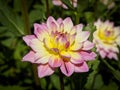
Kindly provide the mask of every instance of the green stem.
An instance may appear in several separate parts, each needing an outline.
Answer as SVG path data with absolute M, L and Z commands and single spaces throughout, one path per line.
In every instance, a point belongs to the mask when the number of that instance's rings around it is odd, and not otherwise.
M 36 64 L 32 64 L 32 68 L 34 77 L 35 83 L 36 88 L 34 89 L 39 90 L 41 89 L 41 88 L 38 76 L 37 65 Z
M 29 23 L 28 12 L 27 11 L 27 7 L 26 0 L 21 0 L 22 11 L 22 15 L 24 20 L 25 30 L 26 34 L 31 34 Z M 38 76 L 37 67 L 35 64 L 32 64 L 32 70 L 33 68 L 32 72 L 33 70 L 33 74 L 35 82 L 36 90 L 40 90 L 41 89 L 39 80 Z
M 24 20 L 25 30 L 26 34 L 31 34 L 29 23 L 28 12 L 27 11 L 27 7 L 26 0 L 21 0 L 22 10 L 22 15 Z
M 60 85 L 61 90 L 64 90 L 64 86 L 63 75 L 59 69 L 59 73 Z
M 78 24 L 79 24 L 79 17 L 78 12 L 74 12 L 75 16 L 75 23 Z
M 46 7 L 47 17 L 50 15 L 49 10 L 49 2 L 50 1 L 46 0 Z
M 109 64 L 106 60 L 102 60 L 110 70 L 114 71 L 115 69 L 110 65 Z

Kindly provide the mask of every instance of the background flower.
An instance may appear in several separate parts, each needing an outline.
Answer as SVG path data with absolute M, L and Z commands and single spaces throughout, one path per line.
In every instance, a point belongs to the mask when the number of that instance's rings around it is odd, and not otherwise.
M 90 51 L 90 49 L 92 49 L 94 45 L 89 40 L 88 42 L 88 38 L 90 34 L 88 31 L 82 31 L 83 25 L 81 24 L 74 26 L 70 18 L 69 17 L 63 20 L 60 18 L 56 20 L 52 17 L 50 16 L 47 20 L 47 22 L 46 23 L 38 24 L 34 24 L 34 35 L 28 35 L 23 37 L 23 38 L 27 45 L 31 47 L 32 49 L 27 55 L 23 57 L 23 61 L 28 61 L 32 63 L 37 63 L 38 65 L 38 73 L 39 77 L 42 77 L 50 75 L 54 73 L 55 68 L 60 67 L 60 69 L 66 76 L 70 76 L 73 72 L 86 72 L 88 71 L 88 67 L 85 61 L 94 60 L 96 55 L 95 53 Z
M 117 54 L 119 51 L 117 45 L 119 45 L 120 47 L 120 27 L 114 27 L 114 24 L 111 22 L 107 20 L 108 21 L 103 22 L 99 19 L 94 25 L 96 26 L 96 30 L 93 35 L 94 36 L 94 40 L 93 40 L 96 45 L 97 49 L 97 51 L 101 54 L 99 55 L 103 58 L 107 57 L 111 59 L 113 58 L 117 60 L 118 59 Z
M 100 0 L 103 4 L 107 6 L 108 9 L 112 9 L 115 5 L 115 4 L 114 0 Z
M 53 4 L 59 6 L 61 6 L 65 9 L 69 9 L 68 8 L 61 0 L 52 0 Z M 73 6 L 73 7 L 77 7 L 77 0 L 70 0 L 70 1 Z

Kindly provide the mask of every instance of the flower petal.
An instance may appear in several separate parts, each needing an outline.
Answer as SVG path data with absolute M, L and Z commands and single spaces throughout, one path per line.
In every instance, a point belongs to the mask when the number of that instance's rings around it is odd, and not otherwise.
M 60 52 L 60 54 L 61 56 L 66 58 L 70 58 L 71 56 L 67 51 L 64 51 Z
M 34 34 L 36 35 L 39 40 L 43 41 L 46 36 L 48 36 L 48 33 L 47 26 L 46 26 L 43 24 L 39 24 L 35 23 L 34 26 Z
M 74 65 L 72 63 L 68 62 L 63 62 L 60 68 L 63 74 L 65 74 L 67 76 L 73 75 L 72 74 L 74 71 Z
M 81 33 L 81 32 L 83 28 L 83 24 L 79 24 L 75 26 L 77 33 Z
M 89 54 L 89 52 L 81 51 L 80 53 L 83 59 L 87 61 L 90 60 L 95 60 L 96 54 L 94 52 L 90 52 Z
M 41 78 L 47 76 L 48 76 L 54 73 L 54 69 L 51 68 L 48 64 L 42 65 L 40 64 L 38 67 L 38 76 Z
M 88 66 L 85 61 L 84 63 L 83 61 L 83 63 L 75 65 L 74 68 L 75 68 L 75 72 L 88 72 L 89 70 Z
M 64 34 L 65 32 L 69 33 L 71 30 L 73 26 L 73 23 L 70 17 L 69 17 L 63 20 L 65 21 L 63 21 L 64 27 Z
M 48 63 L 49 60 L 51 56 L 50 54 L 47 55 L 42 57 L 35 61 L 35 63 L 41 64 L 45 64 Z
M 109 59 L 115 58 L 113 59 L 118 60 L 117 54 L 112 52 L 111 52 L 107 55 Z
M 116 42 L 120 47 L 120 36 L 118 36 L 116 40 Z
M 78 52 L 69 52 L 69 53 L 71 56 L 71 58 L 76 59 L 80 59 L 81 57 L 80 53 Z
M 60 67 L 62 62 L 63 61 L 59 58 L 61 57 L 56 56 L 52 56 L 49 60 L 49 65 L 52 67 Z
M 77 33 L 76 37 L 76 41 L 79 42 L 83 42 L 87 40 L 90 34 L 90 32 L 88 31 L 82 31 L 84 32 Z
M 49 30 L 52 31 L 54 30 L 52 29 L 56 30 L 55 29 L 57 30 L 58 26 L 58 24 L 56 20 L 51 16 L 49 16 L 47 20 L 47 25 Z
M 52 0 L 53 4 L 58 6 L 62 5 L 62 4 L 61 0 Z
M 107 53 L 105 51 L 101 50 L 99 52 L 101 57 L 104 58 L 106 57 Z
M 71 54 L 71 58 L 70 61 L 75 64 L 79 64 L 83 62 L 83 58 L 81 57 L 80 53 L 73 52 L 69 53 Z
M 59 25 L 63 22 L 62 18 L 59 18 L 58 17 L 57 22 Z
M 87 40 L 87 42 L 86 40 L 83 44 L 83 46 L 82 50 L 89 50 L 93 48 L 94 47 L 94 43 L 91 42 Z
M 34 63 L 35 59 L 34 56 L 35 58 L 35 52 L 31 51 L 29 53 L 24 56 L 22 61 L 28 61 L 32 63 Z
M 31 41 L 32 39 L 36 39 L 37 38 L 33 35 L 27 35 L 23 37 L 23 39 L 28 46 L 30 46 Z
M 37 39 L 33 39 L 35 40 L 32 40 L 30 46 L 33 50 L 39 54 L 40 54 L 40 58 L 41 57 L 48 55 L 49 53 L 46 49 L 42 42 Z
M 62 4 L 62 6 L 64 9 L 68 9 L 68 7 L 64 4 Z
M 70 48 L 70 50 L 77 51 L 75 50 L 80 50 L 82 48 L 83 44 L 81 43 L 75 42 Z

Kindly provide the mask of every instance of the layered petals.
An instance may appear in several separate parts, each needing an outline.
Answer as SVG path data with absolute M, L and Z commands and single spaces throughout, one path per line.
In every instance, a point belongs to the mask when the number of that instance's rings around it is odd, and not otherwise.
M 72 21 L 70 17 L 65 18 L 64 21 L 62 18 L 58 18 L 56 21 L 52 16 L 48 17 L 48 18 L 46 23 L 39 24 L 35 23 L 34 26 L 34 34 L 32 35 L 28 35 L 23 37 L 23 39 L 26 43 L 32 50 L 27 54 L 23 57 L 23 61 L 26 61 L 37 64 L 38 66 L 38 76 L 41 78 L 53 74 L 55 69 L 58 68 L 60 68 L 61 72 L 65 75 L 67 76 L 71 76 L 74 72 L 86 72 L 88 71 L 88 67 L 86 63 L 86 61 L 94 60 L 96 56 L 96 54 L 90 50 L 93 48 L 94 44 L 88 40 L 88 38 L 90 34 L 88 31 L 82 31 L 83 27 L 83 25 L 81 24 L 74 26 Z M 112 56 L 113 57 L 115 58 L 115 56 Z M 111 58 L 111 55 L 109 55 L 110 56 Z
M 112 59 L 112 58 L 116 60 L 118 59 L 117 54 L 119 51 L 117 46 L 120 45 L 120 38 L 119 40 L 120 36 L 120 27 L 115 27 L 113 22 L 109 22 L 109 20 L 108 20 L 104 22 L 99 19 L 94 25 L 96 26 L 96 30 L 93 34 L 94 38 L 93 41 L 95 44 L 97 48 L 97 50 L 102 58 L 106 58 L 106 57 L 110 59 Z

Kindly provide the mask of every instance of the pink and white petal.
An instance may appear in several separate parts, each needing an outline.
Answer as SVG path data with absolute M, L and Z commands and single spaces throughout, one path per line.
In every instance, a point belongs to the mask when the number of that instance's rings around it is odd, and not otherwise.
M 60 67 L 62 63 L 62 59 L 59 57 L 55 56 L 51 56 L 48 62 L 50 63 L 48 64 L 52 67 Z
M 76 7 L 77 7 L 77 2 L 73 2 L 73 6 Z
M 44 54 L 42 54 L 38 52 L 36 52 L 34 57 L 36 61 L 37 60 L 39 59 L 44 56 L 42 55 Z
M 61 0 L 52 0 L 53 4 L 58 6 L 62 5 L 62 4 Z
M 35 52 L 31 51 L 29 53 L 24 56 L 22 61 L 28 61 L 32 63 L 34 63 L 35 59 L 34 56 L 35 58 Z
M 115 58 L 113 59 L 118 60 L 117 54 L 113 52 L 111 52 L 106 56 L 110 59 Z
M 89 70 L 88 66 L 85 61 L 84 63 L 83 61 L 83 63 L 75 65 L 74 64 L 75 72 L 88 72 Z
M 62 18 L 58 18 L 57 21 L 58 24 L 60 25 L 63 21 L 63 19 Z
M 67 76 L 71 76 L 74 71 L 74 65 L 70 62 L 63 62 L 60 68 L 60 69 L 64 75 L 65 74 Z
M 63 4 L 61 5 L 64 9 L 68 9 L 68 8 L 65 4 L 61 3 Z
M 120 26 L 118 27 L 114 27 L 114 34 L 117 38 L 117 36 L 120 37 Z
M 108 55 L 107 54 L 105 51 L 101 50 L 99 52 L 101 57 L 104 58 Z
M 41 57 L 42 56 L 49 54 L 49 53 L 45 48 L 42 42 L 37 39 L 32 40 L 32 43 L 30 45 L 30 46 L 35 52 L 40 53 Z
M 65 51 L 61 51 L 60 55 L 63 57 L 68 58 L 70 58 L 72 56 L 68 53 L 70 52 Z
M 77 51 L 75 50 L 80 50 L 82 48 L 83 44 L 78 42 L 75 42 L 70 48 L 70 50 Z
M 70 46 L 74 44 L 76 35 L 71 35 L 70 38 Z
M 39 40 L 43 41 L 46 36 L 48 36 L 48 32 L 47 27 L 43 24 L 40 25 L 40 24 L 35 23 L 34 26 L 34 33 L 37 37 Z
M 54 73 L 54 69 L 51 68 L 48 64 L 42 65 L 40 64 L 38 67 L 38 75 L 41 79 L 42 78 L 46 76 L 49 76 Z
M 119 35 L 116 40 L 116 42 L 120 47 L 120 35 Z
M 75 26 L 77 33 L 81 33 L 81 32 L 83 28 L 83 24 L 79 24 Z
M 93 48 L 94 47 L 94 43 L 91 42 L 87 40 L 87 42 L 86 40 L 83 44 L 83 46 L 82 50 L 89 50 Z
M 70 17 L 66 17 L 68 18 L 64 19 L 63 23 L 64 25 L 64 32 L 65 32 L 69 33 L 71 30 L 73 26 L 73 23 Z
M 77 33 L 75 41 L 78 42 L 83 42 L 87 40 L 90 34 L 90 32 L 88 31 L 83 31 L 79 33 Z
M 76 35 L 77 31 L 76 32 L 76 27 L 75 26 L 73 27 L 72 28 L 70 32 L 70 35 Z
M 84 59 L 82 57 L 79 59 L 75 59 L 71 58 L 70 61 L 74 64 L 79 64 L 84 62 Z
M 47 24 L 48 30 L 49 28 L 52 32 L 53 30 L 51 29 L 55 28 L 54 29 L 58 28 L 58 24 L 56 20 L 51 16 L 49 16 L 47 20 Z
M 116 45 L 114 46 L 112 45 L 108 48 L 110 48 L 109 50 L 113 52 L 115 52 L 119 53 L 119 50 L 117 46 Z M 112 47 L 113 48 L 111 48 L 111 47 Z
M 104 23 L 100 20 L 102 19 L 98 19 L 94 24 L 95 25 L 97 30 L 101 27 L 101 24 Z
M 48 63 L 49 60 L 51 56 L 50 54 L 47 55 L 42 57 L 35 61 L 35 63 L 41 64 L 45 64 Z
M 82 59 L 81 58 L 81 56 L 79 52 L 71 52 L 73 51 L 69 52 L 69 53 L 71 57 L 72 58 L 76 60 Z
M 69 53 L 71 54 L 71 58 L 70 61 L 75 64 L 78 64 L 83 62 L 83 58 L 82 57 L 80 54 L 81 53 L 74 52 L 73 53 Z
M 90 52 L 89 54 L 89 52 L 81 51 L 80 53 L 82 57 L 85 61 L 91 60 L 95 60 L 96 55 L 97 56 L 94 52 Z
M 32 39 L 36 39 L 37 38 L 33 35 L 27 35 L 23 37 L 23 39 L 28 46 L 30 46 L 31 41 Z

